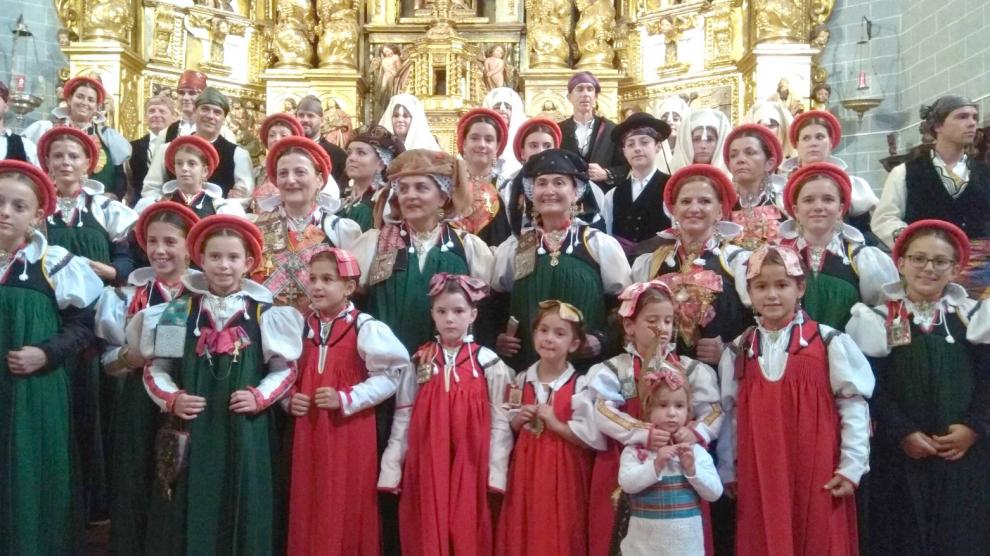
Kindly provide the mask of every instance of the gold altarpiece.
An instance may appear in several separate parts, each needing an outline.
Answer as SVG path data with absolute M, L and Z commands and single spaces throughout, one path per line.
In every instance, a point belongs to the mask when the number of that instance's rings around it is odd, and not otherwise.
M 446 148 L 452 148 L 457 117 L 472 106 L 478 106 L 489 88 L 505 84 L 521 92 L 528 116 L 549 113 L 563 118 L 572 111 L 566 97 L 566 81 L 578 69 L 592 70 L 602 83 L 598 111 L 615 120 L 624 109 L 652 110 L 666 97 L 677 94 L 690 100 L 693 107 L 719 107 L 737 123 L 753 101 L 771 98 L 785 78 L 794 94 L 790 102 L 807 104 L 812 85 L 827 76 L 815 63 L 825 43 L 815 37 L 829 18 L 835 0 L 368 0 L 56 0 L 56 7 L 71 39 L 62 45 L 70 64 L 63 76 L 99 73 L 110 95 L 112 123 L 132 139 L 144 133 L 141 106 L 153 94 L 173 88 L 183 68 L 204 70 L 212 84 L 235 100 L 228 124 L 249 136 L 265 114 L 290 109 L 299 97 L 312 93 L 351 116 L 354 126 L 377 120 L 391 93 L 412 92 L 424 102 L 433 130 Z

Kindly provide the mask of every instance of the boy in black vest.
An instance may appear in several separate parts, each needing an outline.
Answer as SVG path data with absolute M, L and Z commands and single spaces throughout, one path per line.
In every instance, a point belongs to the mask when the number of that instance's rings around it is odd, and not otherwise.
M 11 130 L 5 128 L 4 119 L 8 109 L 9 95 L 9 90 L 5 84 L 0 81 L 0 159 L 6 159 L 23 161 L 31 163 L 38 166 L 38 162 L 35 144 L 28 139 L 16 134 Z
M 636 249 L 639 243 L 655 237 L 657 233 L 671 226 L 670 218 L 663 211 L 663 188 L 670 176 L 657 169 L 655 161 L 663 142 L 672 132 L 668 124 L 645 113 L 637 113 L 630 116 L 611 131 L 611 139 L 620 148 L 630 168 L 628 176 L 613 189 L 606 193 L 603 214 L 606 224 L 607 232 L 618 240 L 631 260 L 640 253 Z
M 914 157 L 893 169 L 888 177 L 871 221 L 873 233 L 891 248 L 897 236 L 910 223 L 924 219 L 938 219 L 950 222 L 961 228 L 972 239 L 990 237 L 990 170 L 987 165 L 967 155 L 966 151 L 975 140 L 979 116 L 977 106 L 967 98 L 954 95 L 940 97 L 932 106 L 922 106 L 921 132 L 936 137 L 934 145 L 920 147 Z

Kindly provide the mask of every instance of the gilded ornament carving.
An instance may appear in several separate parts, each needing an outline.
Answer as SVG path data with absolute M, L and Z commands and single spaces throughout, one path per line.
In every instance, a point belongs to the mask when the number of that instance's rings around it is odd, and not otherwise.
M 652 34 L 658 34 L 664 36 L 665 51 L 663 63 L 657 69 L 658 77 L 669 77 L 686 72 L 689 68 L 689 64 L 682 62 L 678 55 L 679 42 L 685 32 L 695 27 L 696 23 L 694 17 L 688 14 L 673 16 L 664 16 L 658 21 L 648 26 L 648 31 Z
M 124 44 L 130 44 L 130 34 L 134 26 L 133 11 L 128 0 L 94 0 L 86 6 L 85 12 L 83 40 L 106 39 L 114 40 Z
M 612 44 L 615 34 L 615 10 L 612 0 L 576 0 L 576 5 L 580 14 L 575 27 L 574 37 L 579 56 L 577 67 L 584 69 L 612 69 L 615 53 Z
M 756 35 L 754 43 L 767 42 L 803 42 L 809 31 L 806 0 L 755 0 L 752 5 Z
M 313 8 L 309 0 L 277 0 L 276 9 L 276 24 L 273 37 L 273 47 L 277 60 L 275 68 L 312 68 L 314 30 L 316 26 L 316 20 Z
M 174 53 L 177 33 L 181 33 L 181 26 L 176 24 L 181 21 L 177 16 L 171 4 L 158 4 L 155 8 L 153 33 L 152 58 L 159 61 L 170 62 L 174 60 Z
M 353 5 L 353 0 L 317 0 L 317 13 L 319 18 L 317 51 L 320 67 L 343 66 L 357 69 L 357 60 L 358 42 L 360 31 L 357 21 L 358 14 Z
M 527 24 L 527 42 L 530 54 L 530 68 L 564 68 L 569 67 L 570 46 L 568 40 L 568 36 L 571 26 L 571 15 L 572 9 L 571 0 L 526 0 Z
M 65 29 L 69 32 L 65 39 L 78 40 L 81 34 L 79 14 L 82 7 L 80 0 L 56 0 L 55 5 L 59 18 Z M 62 42 L 68 42 L 60 39 L 59 46 L 63 48 L 69 45 Z

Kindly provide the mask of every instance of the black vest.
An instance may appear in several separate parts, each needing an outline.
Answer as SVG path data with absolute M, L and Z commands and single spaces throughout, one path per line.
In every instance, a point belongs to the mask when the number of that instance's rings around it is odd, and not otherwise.
M 7 135 L 5 135 L 7 140 L 6 160 L 16 160 L 28 162 L 26 151 L 21 136 L 14 133 Z
M 132 152 L 128 162 L 130 166 L 131 184 L 131 188 L 136 198 L 140 198 L 142 193 L 144 180 L 148 172 L 148 168 L 150 161 L 148 158 L 148 149 L 150 141 L 150 135 L 146 134 L 145 136 L 135 141 L 131 142 Z
M 904 220 L 909 224 L 922 219 L 938 219 L 950 222 L 960 227 L 970 239 L 990 236 L 990 224 L 987 219 L 990 212 L 990 169 L 983 163 L 973 159 L 969 160 L 970 170 L 969 182 L 959 197 L 955 199 L 946 191 L 938 172 L 927 152 L 923 151 L 915 158 L 906 162 L 906 207 Z
M 234 153 L 238 146 L 227 140 L 221 135 L 212 143 L 219 155 L 219 164 L 215 171 L 209 176 L 208 181 L 217 185 L 222 189 L 225 199 L 235 183 L 234 165 Z M 166 181 L 174 180 L 176 175 L 166 169 Z
M 634 242 L 640 242 L 654 236 L 659 232 L 670 227 L 671 222 L 668 216 L 664 213 L 662 196 L 664 187 L 669 176 L 657 170 L 634 202 L 632 198 L 632 179 L 631 175 L 615 189 L 613 195 L 612 218 L 612 234 Z
M 179 128 L 181 119 L 175 121 L 167 128 L 166 133 L 164 140 L 165 143 L 171 142 L 173 140 L 179 135 Z

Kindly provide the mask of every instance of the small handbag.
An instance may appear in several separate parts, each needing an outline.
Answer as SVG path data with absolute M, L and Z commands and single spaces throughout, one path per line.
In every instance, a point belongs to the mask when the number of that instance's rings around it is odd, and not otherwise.
M 158 431 L 155 443 L 155 464 L 156 478 L 162 489 L 164 495 L 167 500 L 171 500 L 175 482 L 187 466 L 190 435 L 185 429 L 184 422 L 176 416 L 170 416 Z

